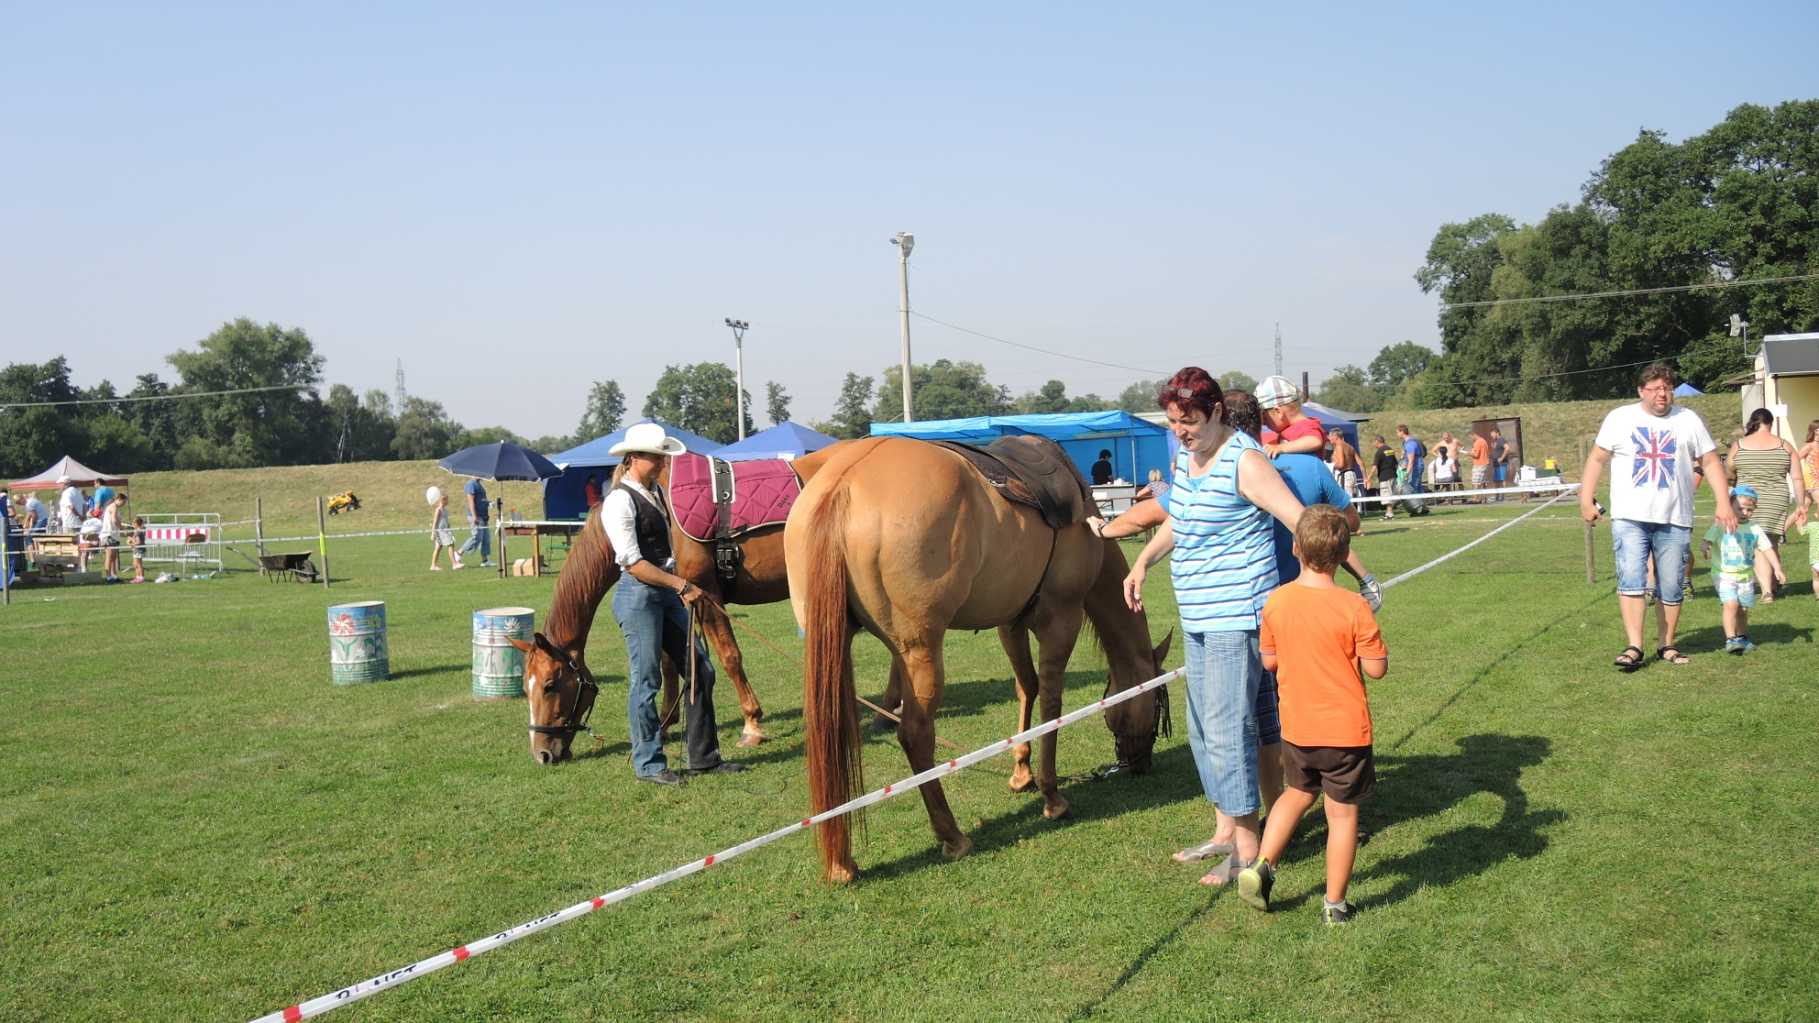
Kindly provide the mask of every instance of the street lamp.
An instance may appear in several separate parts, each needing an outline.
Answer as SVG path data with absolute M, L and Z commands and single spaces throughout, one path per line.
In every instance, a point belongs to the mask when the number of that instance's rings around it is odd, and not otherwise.
M 738 440 L 745 440 L 744 413 L 744 403 L 742 344 L 743 335 L 750 325 L 745 321 L 725 317 L 724 322 L 732 331 L 735 339 L 736 357 L 736 415 Z
M 891 244 L 898 247 L 900 255 L 900 319 L 903 422 L 913 422 L 911 387 L 911 364 L 908 277 L 908 262 L 914 243 L 914 235 L 908 232 L 900 232 L 891 239 Z

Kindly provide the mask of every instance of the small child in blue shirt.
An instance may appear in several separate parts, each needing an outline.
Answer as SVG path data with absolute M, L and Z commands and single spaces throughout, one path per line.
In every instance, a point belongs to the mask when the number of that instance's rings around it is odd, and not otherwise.
M 1756 604 L 1755 559 L 1759 553 L 1770 563 L 1776 582 L 1785 583 L 1785 575 L 1775 550 L 1762 528 L 1751 521 L 1759 496 L 1753 487 L 1743 484 L 1731 488 L 1730 499 L 1738 521 L 1736 532 L 1726 532 L 1716 522 L 1710 527 L 1701 545 L 1702 554 L 1710 562 L 1715 544 L 1719 556 L 1712 569 L 1718 595 L 1721 601 L 1727 653 L 1740 655 L 1756 647 L 1747 634 L 1748 611 Z

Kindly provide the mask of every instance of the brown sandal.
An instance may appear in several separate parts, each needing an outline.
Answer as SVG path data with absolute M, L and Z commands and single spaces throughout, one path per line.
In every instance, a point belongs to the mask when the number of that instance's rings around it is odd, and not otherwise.
M 1690 659 L 1681 653 L 1676 645 L 1667 645 L 1657 648 L 1657 658 L 1664 662 L 1676 665 L 1690 664 Z M 1668 655 L 1671 650 L 1672 656 Z

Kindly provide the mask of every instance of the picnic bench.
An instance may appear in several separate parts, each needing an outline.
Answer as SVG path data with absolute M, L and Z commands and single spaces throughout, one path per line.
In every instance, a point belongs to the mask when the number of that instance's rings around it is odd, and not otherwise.
M 291 552 L 285 553 L 258 555 L 261 573 L 273 581 L 285 578 L 295 581 L 311 583 L 319 579 L 318 571 L 311 560 L 311 554 L 307 552 Z

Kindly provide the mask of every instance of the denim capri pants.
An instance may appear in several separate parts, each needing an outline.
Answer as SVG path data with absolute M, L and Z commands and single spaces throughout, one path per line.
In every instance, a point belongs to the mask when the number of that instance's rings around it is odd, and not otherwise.
M 1187 676 L 1187 737 L 1206 799 L 1228 816 L 1241 817 L 1260 810 L 1258 787 L 1258 725 L 1256 702 L 1263 675 L 1256 630 L 1184 633 Z

